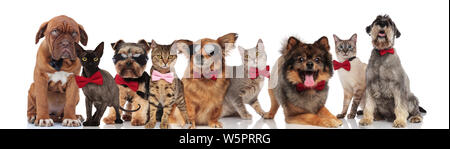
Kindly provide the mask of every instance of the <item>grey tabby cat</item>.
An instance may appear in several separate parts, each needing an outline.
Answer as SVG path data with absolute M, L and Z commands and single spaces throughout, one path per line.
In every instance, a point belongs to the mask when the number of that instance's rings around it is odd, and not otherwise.
M 175 108 L 179 109 L 184 120 L 188 120 L 188 116 L 185 102 L 183 88 L 183 84 L 181 80 L 177 77 L 175 70 L 175 64 L 177 59 L 176 50 L 172 50 L 173 43 L 169 45 L 159 45 L 154 41 L 152 41 L 151 46 L 152 51 L 151 55 L 152 63 L 153 64 L 150 71 L 151 75 L 150 92 L 149 96 L 150 110 L 150 119 L 145 126 L 147 128 L 154 128 L 156 123 L 156 115 L 159 105 L 163 105 L 163 114 L 161 120 L 160 129 L 168 129 L 169 117 L 172 114 L 177 114 L 174 112 Z
M 222 117 L 231 116 L 239 116 L 243 119 L 251 119 L 252 117 L 246 109 L 244 104 L 248 104 L 252 106 L 259 115 L 263 116 L 264 112 L 261 107 L 257 99 L 258 95 L 262 88 L 264 84 L 264 77 L 269 77 L 270 73 L 266 65 L 266 61 L 267 57 L 262 40 L 259 39 L 256 47 L 249 49 L 245 49 L 239 46 L 239 50 L 242 60 L 243 65 L 237 66 L 227 67 L 234 70 L 233 78 L 230 79 L 230 84 L 227 91 L 223 104 Z

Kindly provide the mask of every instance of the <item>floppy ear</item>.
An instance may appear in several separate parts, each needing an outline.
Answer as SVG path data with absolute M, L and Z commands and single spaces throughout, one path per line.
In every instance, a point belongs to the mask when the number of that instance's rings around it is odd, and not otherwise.
M 395 37 L 398 38 L 402 35 L 401 34 L 395 24 L 392 20 L 389 21 L 392 23 L 394 31 L 395 31 Z
M 98 54 L 97 55 L 100 59 L 102 57 L 104 48 L 104 42 L 101 42 L 96 48 L 94 51 L 94 52 Z
M 176 50 L 180 53 L 181 53 L 187 57 L 188 58 L 190 58 L 191 55 L 193 55 L 193 42 L 189 40 L 182 39 L 180 40 L 175 41 L 173 45 L 171 46 L 177 49 Z
M 142 39 L 138 41 L 138 44 L 142 45 L 144 49 L 147 53 L 150 51 L 150 45 L 147 43 L 149 42 L 147 42 L 143 39 Z
M 370 35 L 370 33 L 372 29 L 372 24 L 366 27 L 366 33 Z
M 119 40 L 115 43 L 111 43 L 111 48 L 112 46 L 113 50 L 117 50 L 117 49 L 121 44 L 126 43 L 121 39 Z
M 83 52 L 84 54 L 84 49 L 76 42 L 74 42 L 75 48 L 76 53 L 79 58 Z
M 320 46 L 319 47 L 327 51 L 331 50 L 330 49 L 329 43 L 328 42 L 328 38 L 325 36 L 322 37 L 317 41 L 313 44 Z
M 281 52 L 283 55 L 286 54 L 294 48 L 300 45 L 301 44 L 303 44 L 298 39 L 292 36 L 290 37 L 289 38 L 287 42 L 286 48 L 284 48 Z
M 236 41 L 238 37 L 238 34 L 236 33 L 229 33 L 225 35 L 218 38 L 217 40 L 219 44 L 224 51 L 224 54 L 228 53 L 230 50 L 234 48 L 234 44 Z
M 43 25 L 42 23 L 36 35 L 35 42 L 36 45 L 42 37 L 43 38 L 45 36 L 44 34 L 47 28 L 48 24 L 48 22 L 44 22 Z
M 79 28 L 80 36 L 80 42 L 85 46 L 87 45 L 88 41 L 88 36 L 84 29 L 84 27 L 82 25 L 78 24 Z

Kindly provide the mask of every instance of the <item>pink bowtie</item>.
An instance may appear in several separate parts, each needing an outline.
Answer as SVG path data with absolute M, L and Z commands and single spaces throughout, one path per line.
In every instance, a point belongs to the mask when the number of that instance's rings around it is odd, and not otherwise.
M 172 83 L 174 79 L 174 76 L 172 72 L 163 74 L 155 70 L 153 70 L 152 73 L 152 81 L 157 81 L 162 79 L 170 83 Z
M 266 76 L 264 77 L 270 78 L 270 66 L 268 65 L 264 68 L 266 69 L 259 69 L 255 67 L 251 67 L 249 71 L 250 79 L 255 79 L 259 76 L 261 75 L 262 76 Z

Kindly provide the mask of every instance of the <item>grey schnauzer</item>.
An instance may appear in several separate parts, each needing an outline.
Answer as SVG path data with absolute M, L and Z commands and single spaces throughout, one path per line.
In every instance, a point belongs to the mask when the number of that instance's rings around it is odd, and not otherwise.
M 366 72 L 366 84 L 367 82 L 366 93 L 367 99 L 364 111 L 364 116 L 359 123 L 363 126 L 370 125 L 374 120 L 384 120 L 393 121 L 393 127 L 406 127 L 408 118 L 411 123 L 418 123 L 422 121 L 421 112 L 426 112 L 423 108 L 419 107 L 419 101 L 410 90 L 409 79 L 401 64 L 400 59 L 393 47 L 395 38 L 399 38 L 401 34 L 394 23 L 388 15 L 380 16 L 379 14 L 372 24 L 366 27 L 366 32 L 371 36 L 374 49 L 372 50 Z

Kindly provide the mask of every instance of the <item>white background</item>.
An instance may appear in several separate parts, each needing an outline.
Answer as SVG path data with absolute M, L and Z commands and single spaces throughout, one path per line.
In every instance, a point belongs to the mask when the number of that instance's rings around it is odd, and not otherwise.
M 89 37 L 87 49 L 93 49 L 102 41 L 106 42 L 105 51 L 99 66 L 112 74 L 116 74 L 111 58 L 114 52 L 108 44 L 122 38 L 128 42 L 135 42 L 143 38 L 149 41 L 154 38 L 159 44 L 168 44 L 177 39 L 186 39 L 195 40 L 206 37 L 215 38 L 230 32 L 235 32 L 240 34 L 236 44 L 248 48 L 255 46 L 259 37 L 263 40 L 268 54 L 268 63 L 271 67 L 280 54 L 281 42 L 292 34 L 300 37 L 304 42 L 311 43 L 323 36 L 329 37 L 332 55 L 335 59 L 333 34 L 337 34 L 342 39 L 347 39 L 354 33 L 358 34 L 357 48 L 358 52 L 357 56 L 364 62 L 368 60 L 372 47 L 369 36 L 365 32 L 365 28 L 380 14 L 389 14 L 403 35 L 396 40 L 395 48 L 401 59 L 403 66 L 411 81 L 411 89 L 419 99 L 421 105 L 429 111 L 424 117 L 424 122 L 420 124 L 409 124 L 407 128 L 449 128 L 449 19 L 449 5 L 447 0 L 378 0 L 364 1 L 360 0 L 300 1 L 246 1 L 238 0 L 216 1 L 172 1 L 168 0 L 160 1 L 91 1 L 78 0 L 74 1 L 22 1 L 0 1 L 0 39 L 2 55 L 0 59 L 0 92 L 0 128 L 36 128 L 26 123 L 27 93 L 29 86 L 32 82 L 36 54 L 39 44 L 34 44 L 36 32 L 41 24 L 55 16 L 63 14 L 70 16 L 83 25 Z M 275 120 L 261 120 L 248 105 L 247 110 L 254 115 L 253 120 L 241 120 L 234 118 L 221 119 L 225 128 L 319 128 L 310 126 L 285 124 L 282 109 L 278 111 Z M 329 84 L 331 88 L 326 106 L 333 114 L 337 114 L 342 110 L 343 91 L 336 72 Z M 268 111 L 271 106 L 266 87 L 260 92 L 260 101 L 264 110 Z M 236 48 L 227 59 L 228 65 L 239 65 L 241 60 Z M 177 73 L 181 76 L 186 66 L 186 59 L 180 55 L 176 67 Z M 391 128 L 391 122 L 377 122 L 371 126 L 362 128 Z M 345 120 L 344 128 L 358 128 L 359 117 L 355 120 Z M 80 95 L 81 99 L 77 107 L 77 113 L 85 115 L 84 95 Z M 107 126 L 102 123 L 101 128 L 143 128 L 130 126 L 128 122 L 123 125 Z M 61 128 L 58 123 L 55 128 Z M 151 69 L 149 63 L 147 70 Z

